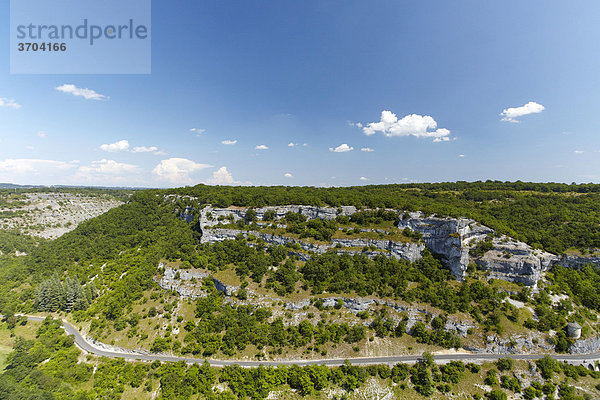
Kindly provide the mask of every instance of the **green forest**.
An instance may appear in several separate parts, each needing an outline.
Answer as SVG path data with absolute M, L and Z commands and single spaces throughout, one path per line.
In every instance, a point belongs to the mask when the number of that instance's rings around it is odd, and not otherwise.
M 201 243 L 197 219 L 188 224 L 178 214 L 190 206 L 195 214 L 204 205 L 258 207 L 268 205 L 298 204 L 330 206 L 353 205 L 363 210 L 352 217 L 328 222 L 310 222 L 293 213 L 286 216 L 289 232 L 309 239 L 328 240 L 340 227 L 392 222 L 397 214 L 384 209 L 471 218 L 538 248 L 558 254 L 575 250 L 586 255 L 600 248 L 600 185 L 577 185 L 489 182 L 391 185 L 344 188 L 280 187 L 225 187 L 201 185 L 177 189 L 132 191 L 118 195 L 127 202 L 53 240 L 34 238 L 15 231 L 0 231 L 0 311 L 8 324 L 17 324 L 16 313 L 55 312 L 88 327 L 91 334 L 99 338 L 119 331 L 143 340 L 142 322 L 147 324 L 160 314 L 170 316 L 178 304 L 171 293 L 160 307 L 133 313 L 147 302 L 163 298 L 155 280 L 160 274 L 159 263 L 166 262 L 215 274 L 231 272 L 244 285 L 236 297 L 244 301 L 249 283 L 287 300 L 302 291 L 310 295 L 309 313 L 315 314 L 312 320 L 290 325 L 287 317 L 275 317 L 268 306 L 230 304 L 209 278 L 199 283 L 208 295 L 192 302 L 193 315 L 144 343 L 149 351 L 208 357 L 234 357 L 249 348 L 262 349 L 273 358 L 292 350 L 325 356 L 328 350 L 343 345 L 355 349 L 377 339 L 410 340 L 433 349 L 461 347 L 463 338 L 443 328 L 449 316 L 465 315 L 477 322 L 483 334 L 503 334 L 507 326 L 543 333 L 558 331 L 551 348 L 566 353 L 573 341 L 566 336 L 566 322 L 579 322 L 588 336 L 599 329 L 596 313 L 600 312 L 600 271 L 591 265 L 577 270 L 556 267 L 546 274 L 547 282 L 534 294 L 524 286 L 512 285 L 509 291 L 472 265 L 467 279 L 460 283 L 434 254 L 425 251 L 422 259 L 413 263 L 381 256 L 337 254 L 334 250 L 302 262 L 286 246 L 267 246 L 254 238 L 230 240 L 211 245 Z M 56 329 L 56 322 L 46 321 L 34 341 L 18 340 L 0 380 L 0 398 L 119 398 L 127 387 L 151 392 L 159 387 L 162 398 L 264 398 L 272 388 L 287 387 L 309 397 L 329 386 L 341 387 L 347 396 L 372 377 L 412 389 L 425 396 L 450 392 L 464 375 L 475 374 L 476 366 L 454 365 L 449 369 L 425 360 L 412 366 L 378 367 L 286 367 L 268 369 L 212 368 L 205 366 L 131 364 L 114 360 L 93 360 L 94 366 L 76 362 L 79 356 L 72 342 Z M 394 321 L 383 307 L 354 317 L 354 321 L 338 321 L 332 316 L 338 308 L 325 308 L 319 298 L 325 294 L 366 296 L 432 307 L 438 315 L 407 329 L 405 317 Z M 568 379 L 598 377 L 561 365 L 553 367 L 561 379 L 520 388 L 507 371 L 488 372 L 494 398 L 505 398 L 506 393 L 524 393 L 525 398 L 547 397 L 553 384 L 561 398 L 576 398 Z M 505 301 L 509 298 L 533 309 L 538 319 L 524 319 L 522 310 Z M 228 390 L 214 394 L 211 387 L 225 381 Z M 569 296 L 556 307 L 551 298 L 555 294 Z M 404 231 L 405 240 L 421 240 L 418 235 Z M 178 338 L 170 332 L 176 328 L 182 332 Z

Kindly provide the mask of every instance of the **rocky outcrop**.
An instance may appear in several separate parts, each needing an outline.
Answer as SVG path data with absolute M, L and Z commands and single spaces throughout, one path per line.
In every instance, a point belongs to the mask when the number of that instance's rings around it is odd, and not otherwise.
M 600 350 L 600 336 L 596 336 L 590 338 L 577 340 L 569 349 L 569 352 L 573 354 L 584 354 L 595 353 Z
M 193 270 L 175 269 L 161 264 L 159 266 L 164 268 L 163 275 L 157 283 L 162 289 L 175 291 L 182 297 L 187 297 L 194 299 L 207 295 L 202 289 L 202 280 L 210 276 L 210 274 Z M 216 289 L 222 292 L 227 296 L 231 296 L 240 289 L 235 286 L 227 285 L 216 279 L 212 278 Z
M 304 251 L 318 254 L 322 254 L 333 249 L 337 249 L 339 253 L 346 253 L 352 255 L 360 253 L 372 257 L 382 254 L 387 254 L 399 259 L 404 259 L 414 262 L 421 258 L 421 252 L 426 246 L 421 243 L 403 243 L 387 240 L 365 239 L 332 239 L 331 243 L 320 245 L 299 240 L 289 237 L 276 235 L 254 231 L 246 231 L 231 229 L 208 229 L 204 228 L 201 242 L 206 243 L 215 243 L 221 241 L 235 239 L 240 235 L 246 239 L 253 237 L 256 239 L 260 239 L 272 245 L 297 245 Z M 310 259 L 310 254 L 291 251 L 291 253 L 299 255 L 301 259 Z M 375 248 L 375 251 L 362 251 L 363 247 Z M 341 250 L 341 248 L 354 248 L 347 250 Z
M 453 331 L 459 335 L 466 338 L 469 332 L 469 329 L 475 329 L 477 325 L 464 321 L 459 321 L 451 319 L 448 319 L 445 325 L 444 329 L 447 331 Z
M 515 282 L 520 282 L 533 287 L 541 277 L 542 272 L 550 267 L 558 258 L 551 254 L 534 249 L 525 243 L 513 240 L 505 236 L 496 237 L 493 230 L 472 220 L 464 218 L 442 218 L 433 216 L 427 217 L 419 212 L 405 214 L 399 219 L 398 228 L 407 228 L 422 233 L 427 247 L 433 252 L 441 256 L 454 275 L 459 279 L 464 279 L 469 262 L 473 262 L 482 269 L 490 271 L 490 277 Z M 470 250 L 483 240 L 490 240 L 492 249 L 487 251 L 480 257 L 475 257 L 470 254 Z
M 256 214 L 257 219 L 262 220 L 266 211 L 275 211 L 275 219 L 283 218 L 289 212 L 297 213 L 305 216 L 309 219 L 318 219 L 330 220 L 334 219 L 338 216 L 351 215 L 356 212 L 356 208 L 352 206 L 345 206 L 337 208 L 296 205 L 289 205 L 285 206 L 276 206 L 257 208 L 253 209 Z M 208 206 L 201 210 L 200 221 L 200 226 L 208 228 L 218 224 L 229 218 L 233 218 L 232 222 L 245 219 L 247 208 L 215 208 Z
M 222 292 L 227 296 L 233 296 L 239 289 L 239 287 L 225 284 L 217 279 L 213 277 L 213 281 L 216 289 Z
M 544 271 L 555 265 L 577 268 L 589 263 L 600 266 L 600 257 L 565 256 L 561 258 L 549 253 L 534 249 L 525 243 L 503 236 L 495 235 L 494 230 L 471 219 L 430 216 L 426 216 L 420 212 L 402 213 L 397 222 L 398 228 L 402 230 L 406 228 L 423 234 L 423 243 L 408 243 L 379 239 L 333 239 L 331 243 L 319 245 L 298 240 L 285 236 L 279 236 L 253 231 L 214 228 L 218 224 L 238 221 L 245 218 L 247 209 L 241 208 L 213 208 L 209 206 L 200 211 L 200 227 L 202 231 L 202 242 L 209 243 L 232 239 L 239 236 L 259 238 L 270 244 L 299 246 L 300 250 L 290 249 L 290 254 L 295 254 L 302 260 L 308 260 L 312 253 L 320 254 L 333 249 L 341 253 L 355 254 L 360 253 L 372 257 L 382 254 L 414 262 L 421 258 L 421 252 L 425 248 L 440 256 L 446 265 L 459 280 L 464 279 L 469 264 L 474 263 L 481 269 L 489 271 L 489 277 L 535 286 Z M 340 215 L 351 215 L 357 210 L 353 207 L 278 206 L 258 208 L 254 209 L 259 223 L 267 211 L 274 211 L 277 218 L 282 218 L 289 212 L 299 213 L 310 218 L 333 219 Z M 491 249 L 474 257 L 470 251 L 484 240 L 491 242 Z
M 573 268 L 578 269 L 584 266 L 589 264 L 597 266 L 600 266 L 600 256 L 586 256 L 564 255 L 553 264 L 569 268 Z
M 245 220 L 247 209 L 243 208 L 215 208 L 208 206 L 201 210 L 200 217 L 200 228 L 202 232 L 201 243 L 213 243 L 221 241 L 234 239 L 240 235 L 247 239 L 251 237 L 262 240 L 273 245 L 290 245 L 299 246 L 304 252 L 322 254 L 332 249 L 343 248 L 348 248 L 348 250 L 339 250 L 340 253 L 356 254 L 361 253 L 371 257 L 384 253 L 399 259 L 405 259 L 413 262 L 421 258 L 421 252 L 425 246 L 420 243 L 402 243 L 389 240 L 365 239 L 334 239 L 328 244 L 315 244 L 285 236 L 276 235 L 255 231 L 215 228 L 219 223 L 225 224 Z M 356 207 L 347 206 L 336 208 L 327 207 L 299 206 L 286 206 L 254 208 L 257 220 L 262 221 L 267 211 L 273 211 L 276 219 L 283 218 L 288 212 L 299 213 L 310 219 L 317 218 L 331 220 L 339 216 L 349 216 L 356 212 Z M 297 254 L 301 259 L 306 260 L 310 258 L 310 254 L 291 251 L 292 254 Z M 369 251 L 361 251 L 366 247 L 370 247 Z
M 533 249 L 525 243 L 511 240 L 506 237 L 494 238 L 492 242 L 494 248 L 475 260 L 480 268 L 490 271 L 490 277 L 515 282 L 520 282 L 529 286 L 534 286 L 542 276 L 542 272 L 550 267 L 550 265 L 559 258 L 549 253 Z
M 544 339 L 540 334 L 535 333 L 531 333 L 527 335 L 515 335 L 505 338 L 501 338 L 495 334 L 489 335 L 485 338 L 486 346 L 485 348 L 474 347 L 470 346 L 464 346 L 465 350 L 467 350 L 478 353 L 505 354 L 531 353 L 543 351 L 546 352 L 553 350 L 553 346 Z
M 164 268 L 164 263 L 161 265 L 164 269 L 162 278 L 157 282 L 162 289 L 175 291 L 182 297 L 188 297 L 194 299 L 203 296 L 203 292 L 201 289 L 201 281 L 209 276 L 209 274 L 190 270 L 176 269 L 169 267 Z
M 183 219 L 185 221 L 189 224 L 189 223 L 193 222 L 193 221 L 195 217 L 194 212 L 195 212 L 195 208 L 191 207 L 186 207 L 184 210 L 179 212 L 179 218 Z
M 387 252 L 392 256 L 398 259 L 405 259 L 414 262 L 421 258 L 421 252 L 425 249 L 425 245 L 421 243 L 396 242 L 389 240 L 363 239 L 332 239 L 333 246 L 336 247 L 338 244 L 343 247 L 347 247 L 362 248 L 366 247 L 373 248 Z M 350 253 L 360 253 L 364 254 L 366 253 L 361 250 Z M 372 254 L 376 255 L 382 253 L 373 252 Z M 372 253 L 366 252 L 367 255 Z
M 406 213 L 398 220 L 398 227 L 401 229 L 407 228 L 421 233 L 425 242 L 426 247 L 435 253 L 443 257 L 446 264 L 457 278 L 462 279 L 464 276 L 470 260 L 469 253 L 470 248 L 469 244 L 477 240 L 482 240 L 489 234 L 493 233 L 492 229 L 479 224 L 472 220 L 464 218 L 442 218 L 433 216 L 427 217 L 418 211 L 411 213 Z

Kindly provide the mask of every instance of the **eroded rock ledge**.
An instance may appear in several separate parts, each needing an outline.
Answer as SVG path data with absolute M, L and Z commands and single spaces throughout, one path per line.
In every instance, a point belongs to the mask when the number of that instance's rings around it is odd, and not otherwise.
M 420 212 L 400 212 L 396 225 L 399 230 L 406 228 L 423 234 L 423 243 L 397 242 L 390 240 L 364 239 L 333 239 L 329 244 L 315 244 L 285 236 L 281 236 L 255 231 L 231 229 L 224 229 L 215 227 L 225 219 L 234 222 L 245 219 L 248 208 L 215 208 L 207 206 L 200 210 L 199 225 L 202 232 L 202 243 L 211 243 L 234 239 L 240 234 L 246 238 L 253 236 L 273 245 L 286 245 L 293 244 L 300 247 L 301 251 L 289 250 L 304 260 L 309 259 L 312 253 L 321 254 L 332 249 L 349 254 L 361 253 L 371 257 L 382 254 L 399 259 L 415 261 L 421 258 L 421 252 L 426 248 L 440 256 L 459 281 L 465 278 L 469 263 L 474 263 L 481 269 L 490 271 L 490 277 L 535 286 L 544 271 L 556 264 L 576 268 L 588 263 L 600 265 L 600 257 L 591 258 L 572 256 L 561 257 L 535 249 L 524 243 L 502 235 L 496 235 L 494 230 L 471 219 L 430 216 L 426 216 Z M 338 216 L 350 216 L 358 210 L 354 207 L 348 206 L 337 208 L 293 205 L 253 208 L 259 222 L 267 211 L 273 211 L 276 218 L 283 218 L 289 212 L 299 213 L 310 219 L 318 218 L 328 220 L 334 219 Z M 488 241 L 488 246 L 482 254 L 472 254 L 472 250 L 482 241 Z M 370 251 L 357 250 L 369 247 Z

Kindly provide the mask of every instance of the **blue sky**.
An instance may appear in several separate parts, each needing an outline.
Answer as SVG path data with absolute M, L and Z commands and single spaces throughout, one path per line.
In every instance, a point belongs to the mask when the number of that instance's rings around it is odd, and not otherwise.
M 600 3 L 596 1 L 565 2 L 561 1 L 427 1 L 185 1 L 152 1 L 152 73 L 148 75 L 11 75 L 8 40 L 0 41 L 0 181 L 27 184 L 121 185 L 167 187 L 202 183 L 272 185 L 349 185 L 491 179 L 568 182 L 600 182 L 600 151 L 598 111 L 600 107 Z M 9 3 L 0 2 L 0 36 L 9 38 Z

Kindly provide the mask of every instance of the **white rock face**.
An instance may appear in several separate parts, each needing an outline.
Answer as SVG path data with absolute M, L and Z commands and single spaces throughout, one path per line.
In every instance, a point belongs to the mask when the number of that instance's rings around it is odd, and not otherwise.
M 484 239 L 489 234 L 493 232 L 492 229 L 479 224 L 472 220 L 464 218 L 458 219 L 450 218 L 426 217 L 420 212 L 406 213 L 404 217 L 399 219 L 398 224 L 399 229 L 403 229 L 407 227 L 412 230 L 422 233 L 424 238 L 426 247 L 434 253 L 438 254 L 444 257 L 447 265 L 455 276 L 461 280 L 464 276 L 470 260 L 469 255 L 469 243 Z
M 600 348 L 600 336 L 595 336 L 587 339 L 578 340 L 569 348 L 569 352 L 573 354 L 585 354 L 597 352 Z
M 353 248 L 373 247 L 381 252 L 374 251 L 366 252 L 354 250 L 343 250 L 344 253 L 352 254 L 360 253 L 374 256 L 378 254 L 388 254 L 398 259 L 404 259 L 414 262 L 421 258 L 421 251 L 426 247 L 420 243 L 402 243 L 389 240 L 367 239 L 332 239 L 331 244 L 325 245 L 320 245 L 309 243 L 284 236 L 280 236 L 254 231 L 243 231 L 232 229 L 211 228 L 221 222 L 225 222 L 233 217 L 233 222 L 245 219 L 247 209 L 235 208 L 218 208 L 206 207 L 200 211 L 200 227 L 202 231 L 201 243 L 213 243 L 221 241 L 234 239 L 241 234 L 245 239 L 251 235 L 273 245 L 297 244 L 305 251 L 321 254 L 335 247 Z M 282 206 L 278 207 L 266 207 L 254 209 L 259 220 L 263 219 L 265 212 L 271 210 L 275 212 L 277 218 L 283 218 L 289 212 L 300 213 L 310 219 L 319 218 L 329 220 L 335 219 L 338 215 L 345 216 L 351 215 L 356 211 L 356 207 L 345 207 L 335 208 L 304 206 Z
M 209 274 L 195 271 L 179 269 L 174 269 L 170 267 L 166 267 L 162 277 L 158 283 L 161 288 L 167 290 L 173 290 L 183 297 L 189 297 L 193 299 L 204 296 L 201 288 L 201 281 L 205 278 L 209 276 Z M 192 281 L 192 279 L 197 280 L 197 282 Z M 178 273 L 180 277 L 176 277 Z
M 209 206 L 200 211 L 201 242 L 209 243 L 233 239 L 241 234 L 246 238 L 251 235 L 268 243 L 277 245 L 298 244 L 303 252 L 290 250 L 290 254 L 297 254 L 303 261 L 311 258 L 306 252 L 321 254 L 332 248 L 338 247 L 347 248 L 342 252 L 350 254 L 360 253 L 372 257 L 382 254 L 414 262 L 421 258 L 421 252 L 425 247 L 442 258 L 444 262 L 454 275 L 460 280 L 464 279 L 469 263 L 474 262 L 479 268 L 490 271 L 490 277 L 535 286 L 544 271 L 555 265 L 577 268 L 589 263 L 600 266 L 600 257 L 558 256 L 535 249 L 525 243 L 514 240 L 505 236 L 495 237 L 494 230 L 471 219 L 430 216 L 426 216 L 419 212 L 403 213 L 396 224 L 400 230 L 407 228 L 419 232 L 423 235 L 424 243 L 404 243 L 374 239 L 333 239 L 331 244 L 325 245 L 312 244 L 286 237 L 267 234 L 259 232 L 212 228 L 220 222 L 227 222 L 227 218 L 237 221 L 245 218 L 246 208 L 213 208 Z M 342 207 L 338 208 L 289 205 L 291 206 L 266 207 L 254 209 L 260 221 L 267 210 L 274 210 L 277 218 L 283 218 L 287 212 L 299 213 L 310 218 L 334 219 L 339 215 L 349 216 L 356 212 L 356 207 Z M 478 242 L 491 238 L 493 248 L 480 257 L 472 257 L 469 252 Z M 365 246 L 377 249 L 376 251 L 361 251 Z
M 541 277 L 544 270 L 548 269 L 552 263 L 559 258 L 552 254 L 533 249 L 525 243 L 504 238 L 494 238 L 492 242 L 494 246 L 493 250 L 486 252 L 484 256 L 474 261 L 482 268 L 491 271 L 491 277 L 504 280 L 523 283 L 529 286 L 534 286 Z
M 289 212 L 297 213 L 305 216 L 309 219 L 313 219 L 318 218 L 326 220 L 330 220 L 335 219 L 338 215 L 343 216 L 348 216 L 356 213 L 356 207 L 350 206 L 341 206 L 339 214 L 337 208 L 308 206 L 300 205 L 289 205 L 287 206 L 279 206 L 256 208 L 254 210 L 258 219 L 262 220 L 266 211 L 275 211 L 275 217 L 279 219 L 284 217 Z M 219 217 L 227 218 L 233 216 L 235 222 L 245 218 L 247 208 L 214 208 L 209 206 L 201 209 L 200 222 L 200 227 L 210 227 L 216 225 L 220 222 Z
M 7 211 L 18 212 L 13 216 L 0 219 L 0 229 L 15 229 L 25 233 L 49 239 L 55 239 L 73 230 L 81 223 L 89 219 L 94 218 L 124 203 L 108 195 L 94 196 L 72 193 L 24 193 L 26 204 L 12 207 L 10 204 L 0 209 L 0 212 Z
M 487 238 L 494 233 L 493 229 L 480 224 L 473 220 L 462 218 L 457 219 L 453 218 L 426 217 L 420 212 L 406 214 L 399 221 L 399 228 L 407 227 L 411 229 L 422 233 L 427 247 L 433 252 L 442 256 L 454 275 L 459 279 L 464 279 L 469 262 L 475 262 L 480 268 L 491 271 L 490 277 L 513 282 L 520 282 L 533 287 L 541 277 L 542 272 L 559 259 L 555 255 L 534 249 L 525 243 L 510 239 L 504 236 L 492 238 L 493 250 L 488 251 L 480 258 L 472 257 L 469 252 L 478 242 Z
M 590 264 L 600 266 L 600 256 L 582 256 L 565 255 L 561 259 L 556 261 L 555 264 L 558 265 L 569 268 L 574 268 L 578 269 L 585 265 Z

